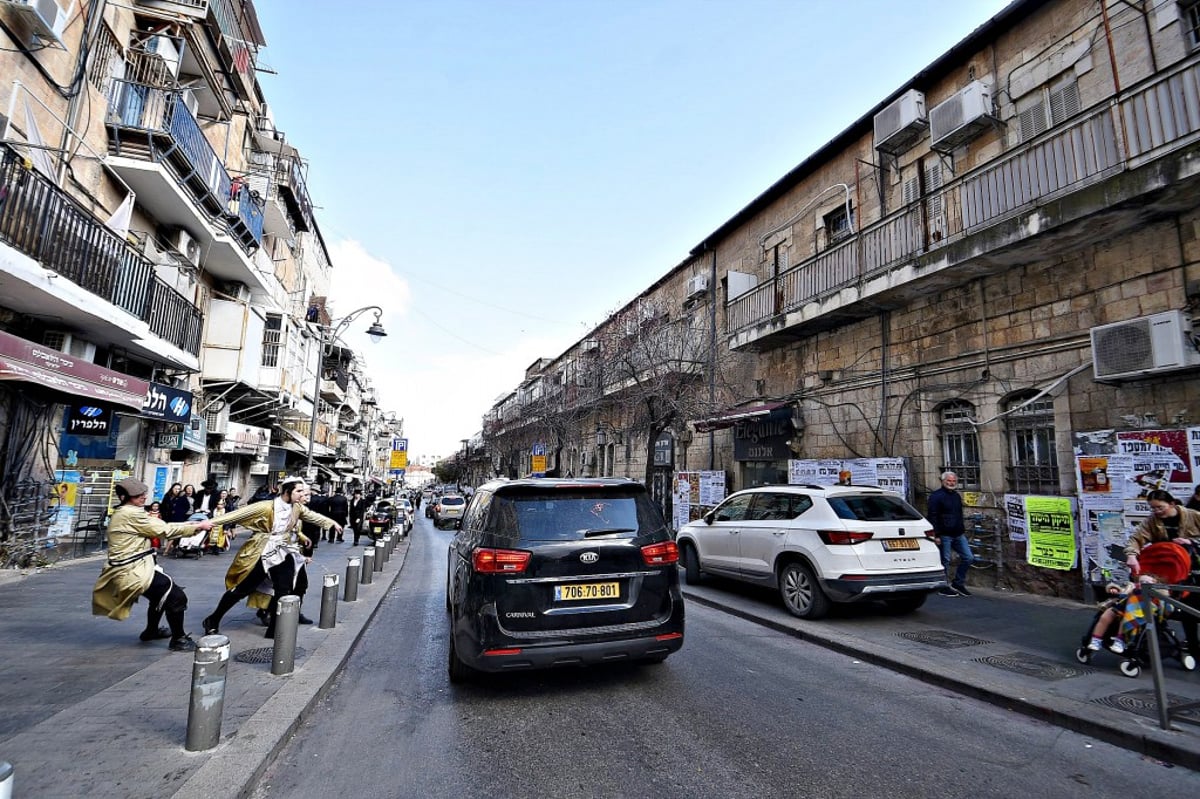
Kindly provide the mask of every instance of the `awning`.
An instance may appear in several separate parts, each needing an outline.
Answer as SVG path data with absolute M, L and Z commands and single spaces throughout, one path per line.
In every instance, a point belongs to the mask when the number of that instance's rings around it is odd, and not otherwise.
M 0 380 L 15 380 L 33 383 L 59 392 L 126 407 L 140 412 L 147 398 L 149 382 L 108 369 L 8 333 L 0 332 Z
M 745 406 L 728 410 L 719 415 L 692 422 L 694 429 L 698 432 L 707 432 L 731 427 L 740 422 L 768 415 L 777 410 L 787 407 L 790 403 L 782 402 L 750 406 Z
M 293 452 L 307 454 L 309 441 L 306 437 L 286 427 L 277 427 L 284 435 L 284 439 L 280 444 L 283 448 Z M 335 450 L 318 442 L 313 442 L 313 456 L 328 456 L 334 454 Z

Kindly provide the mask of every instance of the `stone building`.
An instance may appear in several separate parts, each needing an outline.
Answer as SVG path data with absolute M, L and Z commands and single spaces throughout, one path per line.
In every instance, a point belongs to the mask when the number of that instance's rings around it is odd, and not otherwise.
M 1081 570 L 1048 570 L 1028 563 L 1026 540 L 1007 525 L 1005 496 L 1080 497 L 1075 458 L 1082 433 L 1160 430 L 1182 441 L 1200 421 L 1200 355 L 1191 322 L 1200 298 L 1200 3 L 1163 0 L 1132 3 L 1085 0 L 1017 0 L 874 106 L 689 251 L 689 256 L 596 331 L 521 383 L 560 381 L 600 343 L 619 340 L 629 317 L 650 306 L 656 318 L 707 329 L 716 346 L 674 364 L 691 391 L 665 426 L 626 423 L 639 413 L 627 399 L 645 397 L 604 379 L 566 420 L 576 427 L 560 439 L 584 452 L 585 473 L 621 473 L 642 479 L 661 433 L 672 437 L 675 469 L 685 450 L 690 467 L 724 470 L 730 490 L 767 482 L 787 482 L 790 460 L 903 459 L 910 497 L 920 508 L 944 469 L 956 470 L 991 561 L 1005 561 L 989 575 L 998 583 L 1069 595 L 1081 592 Z M 518 451 L 533 439 L 545 440 L 546 403 L 522 405 L 520 388 L 511 403 L 492 409 L 482 428 L 496 450 Z M 1177 488 L 1200 481 L 1199 452 L 1181 453 L 1179 467 L 1160 480 Z M 622 431 L 626 445 L 612 450 L 612 430 Z

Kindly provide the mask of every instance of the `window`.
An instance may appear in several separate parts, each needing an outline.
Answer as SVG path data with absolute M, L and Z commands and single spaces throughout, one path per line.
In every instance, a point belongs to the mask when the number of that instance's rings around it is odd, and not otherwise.
M 970 422 L 974 417 L 974 407 L 968 402 L 952 402 L 941 407 L 940 420 L 939 424 L 943 461 L 939 471 L 954 471 L 959 478 L 962 488 L 974 490 L 980 488 L 980 457 L 978 436 L 975 426 Z
M 277 367 L 279 363 L 279 354 L 282 337 L 282 315 L 268 314 L 265 321 L 264 327 L 261 366 L 266 367 Z
M 1021 142 L 1034 138 L 1050 128 L 1058 125 L 1079 113 L 1081 105 L 1077 82 L 1073 72 L 1064 76 L 1021 99 L 1017 104 L 1017 123 Z
M 714 517 L 714 521 L 741 521 L 746 518 L 747 512 L 754 495 L 752 494 L 744 494 L 744 495 L 733 497 L 719 507 L 715 513 Z
M 823 221 L 829 247 L 847 238 L 852 234 L 853 208 L 849 203 L 843 203 L 823 216 Z
M 1009 400 L 1006 407 L 1006 432 L 1008 437 L 1010 461 L 1009 470 L 1010 489 L 1016 493 L 1037 494 L 1057 494 L 1059 490 L 1059 475 L 1055 445 L 1054 417 L 1052 400 L 1044 397 L 1031 401 L 1032 395 L 1023 395 Z
M 1195 0 L 1181 4 L 1181 21 L 1188 46 L 1192 48 L 1200 48 L 1200 3 Z
M 774 493 L 755 494 L 752 506 L 746 518 L 750 520 L 781 521 L 795 519 L 813 505 L 811 498 L 805 495 Z

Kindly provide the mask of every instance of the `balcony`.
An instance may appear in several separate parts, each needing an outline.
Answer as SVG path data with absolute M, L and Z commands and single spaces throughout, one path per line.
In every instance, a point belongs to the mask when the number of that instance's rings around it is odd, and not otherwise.
M 942 189 L 865 227 L 846 241 L 813 256 L 725 303 L 725 329 L 731 349 L 766 349 L 808 334 L 872 316 L 882 307 L 896 307 L 925 294 L 1008 269 L 1010 265 L 1077 249 L 1081 237 L 1109 236 L 1134 227 L 1149 214 L 1168 212 L 1182 195 L 1198 191 L 1185 150 L 1200 140 L 1200 61 L 1195 60 L 1149 80 L 944 185 Z
M 129 81 L 113 81 L 110 89 L 107 123 L 109 131 L 109 165 L 137 192 L 139 201 L 162 223 L 187 229 L 202 245 L 205 269 L 222 279 L 243 282 L 261 291 L 263 282 L 251 259 L 263 240 L 263 204 L 243 179 L 233 181 L 189 109 L 183 92 Z
M 193 356 L 199 354 L 202 316 L 198 308 L 155 275 L 155 265 L 92 215 L 86 209 L 37 172 L 25 168 L 19 155 L 5 146 L 0 164 L 0 184 L 7 193 L 0 193 L 0 239 L 44 267 L 146 324 L 145 332 Z M 5 302 L 15 310 L 37 316 L 51 314 L 68 319 L 79 314 L 57 308 L 46 290 L 35 285 L 9 283 L 5 289 Z M 157 361 L 163 358 L 161 343 L 139 339 L 140 332 L 100 310 L 83 308 L 96 318 L 93 327 L 105 331 L 115 345 L 137 350 Z

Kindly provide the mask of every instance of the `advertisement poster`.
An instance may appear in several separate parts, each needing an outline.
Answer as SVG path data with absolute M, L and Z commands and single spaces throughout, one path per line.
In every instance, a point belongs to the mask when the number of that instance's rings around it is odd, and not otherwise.
M 832 460 L 788 460 L 789 485 L 828 485 L 847 484 L 878 487 L 908 497 L 907 472 L 903 458 L 871 458 L 867 459 Z
M 1058 570 L 1069 570 L 1074 567 L 1076 551 L 1074 527 L 1070 498 L 1058 497 L 1025 496 L 1025 512 L 1028 536 L 1027 562 L 1032 565 Z
M 672 518 L 675 528 L 678 529 L 689 522 L 700 518 L 703 512 L 719 504 L 726 496 L 725 471 L 691 471 L 675 473 L 672 493 L 673 507 Z
M 1007 494 L 1004 498 L 1006 518 L 1009 535 L 1009 539 L 1013 541 L 1028 541 L 1028 529 L 1025 516 L 1024 496 L 1020 495 Z
M 724 500 L 726 494 L 725 471 L 700 471 L 699 476 L 699 504 L 707 508 L 715 506 Z
M 1189 431 L 1178 429 L 1174 430 L 1153 430 L 1121 431 L 1116 434 L 1118 454 L 1131 456 L 1133 460 L 1133 480 L 1139 487 L 1139 496 L 1143 496 L 1151 490 L 1162 488 L 1178 495 L 1187 496 L 1195 482 L 1188 443 Z
M 1120 496 L 1099 494 L 1085 494 L 1079 498 L 1080 544 L 1084 556 L 1085 578 L 1092 582 L 1101 582 L 1125 577 L 1127 573 L 1124 564 L 1123 548 L 1128 536 L 1124 514 L 1126 502 Z
M 73 529 L 77 511 L 77 507 L 82 476 L 78 470 L 60 470 L 55 472 L 55 491 L 50 500 L 51 516 L 47 536 L 54 538 L 69 536 Z

